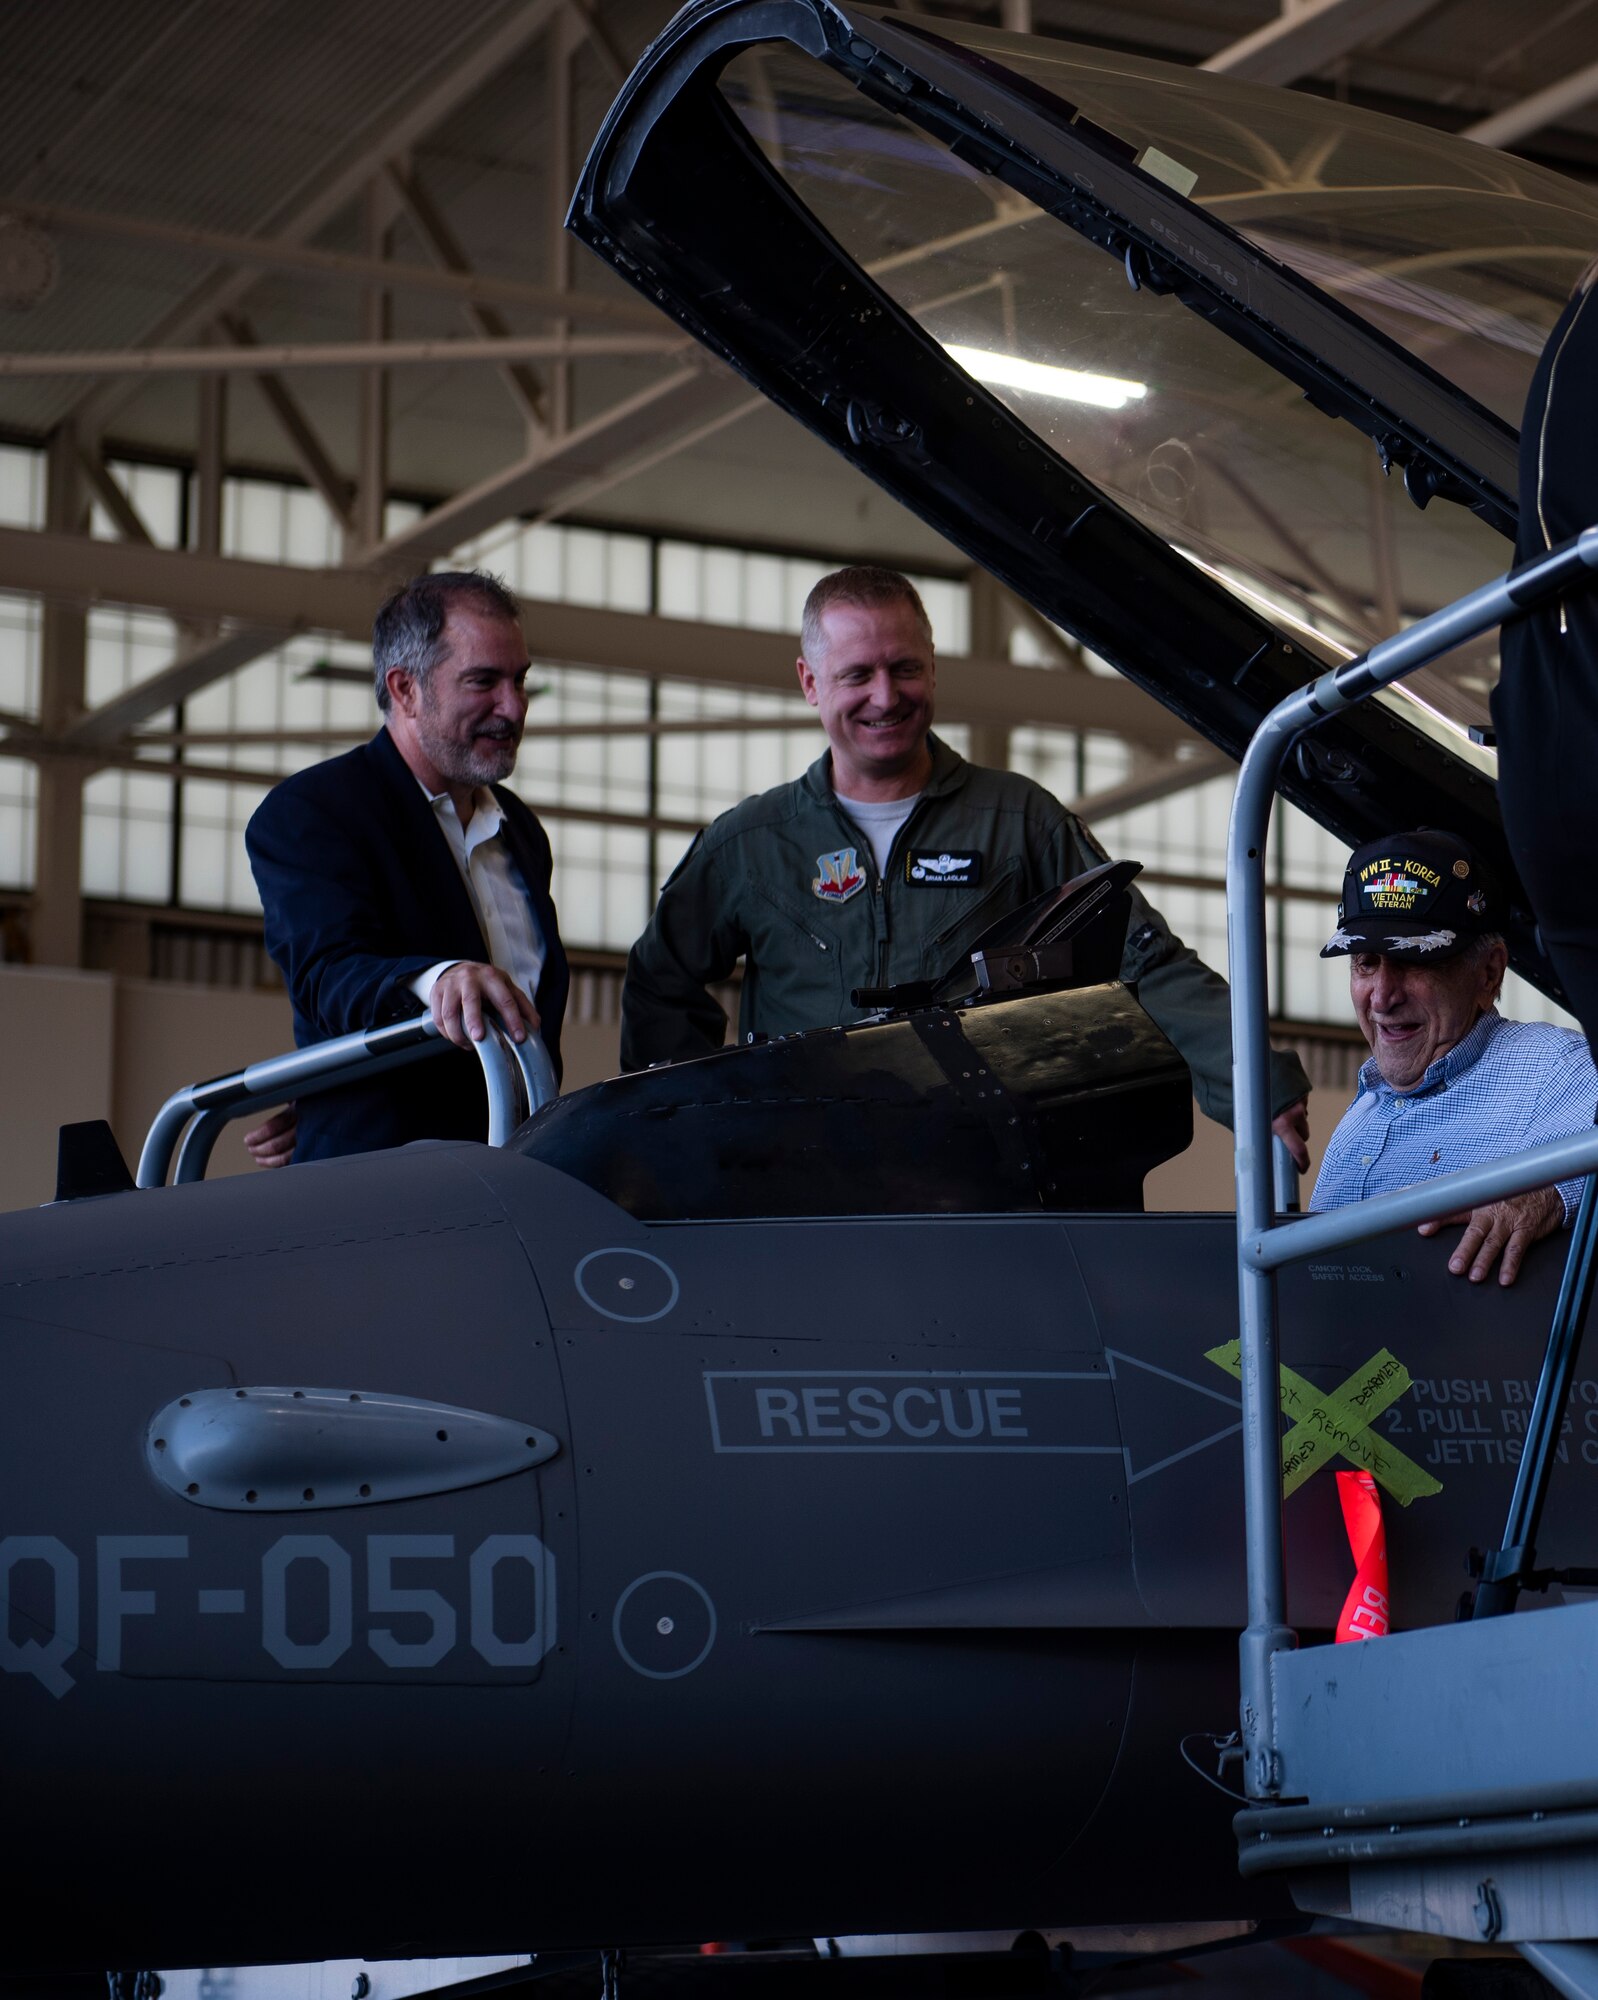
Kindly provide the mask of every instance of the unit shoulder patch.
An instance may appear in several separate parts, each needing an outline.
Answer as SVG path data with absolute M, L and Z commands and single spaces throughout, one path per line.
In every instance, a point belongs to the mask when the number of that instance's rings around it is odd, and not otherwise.
M 819 874 L 811 882 L 812 893 L 825 903 L 842 904 L 866 887 L 866 879 L 859 863 L 857 851 L 853 846 L 816 857 Z

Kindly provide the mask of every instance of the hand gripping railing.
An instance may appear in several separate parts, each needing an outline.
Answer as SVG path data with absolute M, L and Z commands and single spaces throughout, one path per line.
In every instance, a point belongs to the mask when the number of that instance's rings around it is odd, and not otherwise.
M 1515 1158 L 1429 1181 L 1422 1190 L 1385 1196 L 1273 1231 L 1264 856 L 1270 811 L 1282 762 L 1298 736 L 1457 646 L 1514 617 L 1559 598 L 1598 568 L 1598 526 L 1440 611 L 1291 694 L 1275 707 L 1256 730 L 1241 764 L 1230 818 L 1227 863 L 1228 942 L 1232 1005 L 1235 1156 L 1248 1604 L 1248 1624 L 1240 1640 L 1241 1712 L 1245 1784 L 1251 1798 L 1271 1798 L 1279 1791 L 1279 1762 L 1270 1657 L 1297 1643 L 1285 1620 L 1281 1482 L 1278 1445 L 1279 1374 L 1274 1269 L 1285 1261 L 1442 1213 L 1466 1200 L 1480 1201 L 1598 1168 L 1598 1133 L 1545 1145 Z
M 157 1114 L 142 1148 L 136 1180 L 140 1189 L 165 1185 L 174 1147 L 178 1148 L 174 1184 L 202 1180 L 216 1139 L 226 1123 L 285 1101 L 370 1078 L 384 1071 L 441 1053 L 447 1045 L 429 1013 L 390 1026 L 354 1033 L 258 1062 L 236 1073 L 184 1087 L 167 1099 Z M 530 1031 L 520 1044 L 510 1040 L 491 1017 L 490 1031 L 474 1045 L 483 1069 L 489 1108 L 488 1144 L 502 1146 L 519 1122 L 559 1094 L 550 1054 L 537 1034 Z M 526 1110 L 517 1098 L 518 1071 Z

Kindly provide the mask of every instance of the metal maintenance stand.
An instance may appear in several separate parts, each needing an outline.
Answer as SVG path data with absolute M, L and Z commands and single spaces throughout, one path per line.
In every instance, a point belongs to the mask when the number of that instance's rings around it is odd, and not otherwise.
M 1598 527 L 1295 691 L 1272 711 L 1253 737 L 1239 773 L 1228 838 L 1228 918 L 1232 1009 L 1248 1619 L 1240 1644 L 1242 1742 L 1249 1807 L 1236 1819 L 1243 1873 L 1285 1870 L 1299 1906 L 1381 1925 L 1516 1945 L 1571 2000 L 1598 2000 L 1598 1606 L 1552 1608 L 1536 1617 L 1533 1644 L 1523 1620 L 1485 1615 L 1511 1606 L 1532 1562 L 1534 1538 L 1598 1258 L 1598 1209 L 1590 1184 L 1576 1228 L 1503 1547 L 1488 1562 L 1489 1594 L 1472 1622 L 1340 1647 L 1333 1674 L 1325 1647 L 1300 1651 L 1286 1622 L 1275 1269 L 1458 1209 L 1598 1169 L 1598 1130 L 1302 1221 L 1274 1221 L 1268 1067 L 1264 861 L 1270 809 L 1283 760 L 1302 734 L 1467 640 L 1565 593 L 1598 568 Z
M 141 1153 L 135 1184 L 140 1188 L 163 1186 L 176 1148 L 175 1184 L 202 1180 L 217 1137 L 226 1123 L 296 1098 L 370 1078 L 382 1072 L 442 1053 L 449 1046 L 429 1014 L 385 1027 L 355 1033 L 257 1062 L 238 1072 L 182 1088 L 166 1100 L 152 1124 Z M 557 1097 L 559 1087 L 548 1052 L 537 1035 L 530 1032 L 521 1043 L 513 1042 L 496 1021 L 476 1048 L 488 1093 L 490 1146 L 502 1146 L 520 1121 Z

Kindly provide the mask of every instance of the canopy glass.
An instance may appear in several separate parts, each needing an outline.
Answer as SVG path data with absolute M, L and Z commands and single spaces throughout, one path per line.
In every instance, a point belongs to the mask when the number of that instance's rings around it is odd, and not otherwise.
M 1122 263 L 787 44 L 750 47 L 723 72 L 722 91 L 770 162 L 838 244 L 1042 439 L 1186 557 L 1265 610 L 1324 659 L 1336 659 L 1484 582 L 1507 566 L 1507 543 L 1463 507 L 1436 499 L 1421 513 L 1364 435 L 1323 415 L 1275 370 L 1175 299 L 1132 287 Z M 1598 245 L 1598 196 L 1537 168 L 1423 129 L 1316 99 L 940 20 L 934 34 L 1041 87 L 1138 155 L 1148 170 L 1177 185 L 1192 173 L 1191 199 L 1343 303 L 1500 416 L 1516 421 L 1537 353 L 1573 282 Z M 1484 723 L 1497 660 L 1485 645 L 1437 664 L 1394 697 L 1444 729 L 1469 760 L 1489 763 L 1461 738 Z
M 940 20 L 938 37 L 1006 66 L 1142 152 L 1152 145 L 1195 177 L 1188 198 L 1364 317 L 1490 410 L 1517 426 L 1535 360 L 1577 277 L 1598 251 L 1598 192 L 1528 162 L 1415 124 L 1297 92 L 1268 91 L 1221 76 Z

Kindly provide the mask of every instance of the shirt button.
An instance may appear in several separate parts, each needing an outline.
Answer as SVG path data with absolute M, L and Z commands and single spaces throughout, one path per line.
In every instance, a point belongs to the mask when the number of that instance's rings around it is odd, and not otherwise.
M 1366 1166 L 1371 1165 L 1372 1156 L 1365 1155 L 1361 1157 L 1361 1165 Z

